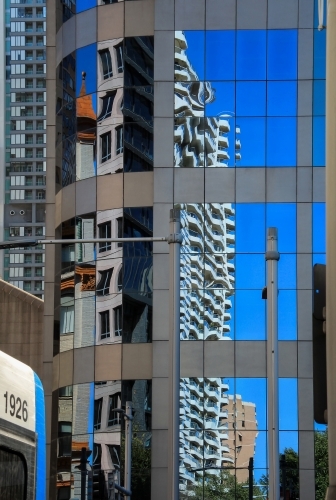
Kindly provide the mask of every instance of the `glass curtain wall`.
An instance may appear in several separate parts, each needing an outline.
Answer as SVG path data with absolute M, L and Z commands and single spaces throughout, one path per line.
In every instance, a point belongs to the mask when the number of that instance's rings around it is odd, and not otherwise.
M 274 30 L 175 31 L 175 91 L 174 166 L 178 168 L 285 168 L 298 166 L 298 31 L 294 29 Z M 261 291 L 266 283 L 266 228 L 274 226 L 278 228 L 279 264 L 279 314 L 278 327 L 279 341 L 293 341 L 293 349 L 297 349 L 298 284 L 297 203 L 280 202 L 276 203 L 180 203 L 183 240 L 181 252 L 181 302 L 180 341 L 266 341 L 266 303 L 261 298 Z M 268 496 L 267 443 L 267 379 L 228 377 L 224 366 L 217 378 L 182 378 L 180 386 L 180 498 L 248 498 L 249 467 L 253 467 L 254 498 Z M 298 378 L 279 378 L 279 459 L 281 494 L 290 499 L 299 498 L 299 443 Z M 316 32 L 314 95 L 319 95 L 314 101 L 314 166 L 323 166 L 324 86 L 324 62 L 321 58 L 321 41 Z M 324 262 L 323 204 L 315 203 L 313 207 L 313 262 Z M 323 430 L 315 439 L 324 438 Z
M 76 50 L 65 57 L 56 70 L 57 93 L 56 122 L 57 131 L 56 158 L 56 186 L 58 190 L 94 177 L 106 175 L 123 176 L 125 172 L 140 172 L 153 170 L 153 63 L 154 51 L 153 36 L 114 39 L 92 44 Z M 123 207 L 122 202 L 120 207 L 80 214 L 62 223 L 57 229 L 57 233 L 64 241 L 57 254 L 58 260 L 57 289 L 55 297 L 54 355 L 77 349 L 108 344 L 147 343 L 152 341 L 153 243 L 66 243 L 71 239 L 153 236 L 153 207 Z M 54 435 L 53 449 L 57 460 L 57 497 L 65 500 L 81 497 L 81 461 L 86 461 L 85 486 L 86 498 L 108 499 L 114 495 L 113 481 L 123 485 L 124 471 L 124 420 L 115 409 L 125 408 L 126 401 L 132 401 L 134 410 L 132 445 L 133 449 L 132 499 L 150 498 L 151 440 L 151 380 L 117 381 L 113 380 L 68 386 L 54 393 L 54 405 L 58 410 L 58 427 L 53 429 Z M 89 2 L 77 2 L 77 12 L 79 7 L 89 8 Z M 70 2 L 65 12 L 74 12 L 75 4 Z

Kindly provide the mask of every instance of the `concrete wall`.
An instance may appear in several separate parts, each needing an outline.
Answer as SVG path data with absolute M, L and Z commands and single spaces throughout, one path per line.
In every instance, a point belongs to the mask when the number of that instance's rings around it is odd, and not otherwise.
M 28 365 L 36 372 L 43 381 L 42 365 L 43 347 L 43 324 L 44 302 L 40 299 L 11 285 L 0 279 L 0 350 Z

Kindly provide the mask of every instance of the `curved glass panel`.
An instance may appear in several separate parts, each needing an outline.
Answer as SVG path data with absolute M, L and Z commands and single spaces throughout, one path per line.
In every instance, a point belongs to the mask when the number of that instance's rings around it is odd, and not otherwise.
M 132 402 L 133 410 L 132 455 L 132 496 L 139 500 L 150 497 L 151 441 L 151 427 L 152 395 L 151 380 L 132 380 L 128 381 L 112 380 L 64 387 L 58 390 L 57 469 L 57 488 L 62 489 L 65 496 L 65 489 L 69 487 L 69 499 L 83 495 L 88 499 L 92 492 L 93 498 L 108 498 L 107 494 L 116 493 L 112 481 L 124 487 L 125 435 L 123 412 L 126 402 Z M 86 466 L 85 482 L 82 479 L 81 464 Z

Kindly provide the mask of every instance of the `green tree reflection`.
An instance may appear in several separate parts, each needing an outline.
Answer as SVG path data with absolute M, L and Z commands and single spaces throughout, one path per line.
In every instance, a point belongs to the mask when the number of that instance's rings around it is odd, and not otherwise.
M 322 432 L 315 432 L 315 493 L 315 500 L 324 500 L 327 488 L 329 483 L 328 462 L 328 431 Z
M 328 432 L 326 431 L 314 433 L 315 451 L 315 500 L 324 500 L 329 481 L 328 468 Z M 299 457 L 297 452 L 291 448 L 284 448 L 284 455 L 280 455 L 280 484 L 286 483 L 286 489 L 289 499 L 296 499 L 299 494 Z M 263 475 L 260 480 L 260 484 L 264 485 L 263 492 L 265 493 L 268 487 L 268 475 Z
M 249 500 L 249 486 L 248 481 L 240 483 L 236 480 L 236 476 L 222 470 L 218 475 L 205 475 L 204 483 L 199 483 L 189 488 L 185 494 L 180 496 L 181 499 L 206 500 Z M 253 486 L 253 497 L 262 499 L 264 496 L 261 490 L 258 486 Z

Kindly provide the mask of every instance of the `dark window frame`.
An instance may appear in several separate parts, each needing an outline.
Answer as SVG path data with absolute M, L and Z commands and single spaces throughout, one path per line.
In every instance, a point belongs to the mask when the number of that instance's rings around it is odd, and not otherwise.
M 113 309 L 114 319 L 114 336 L 119 337 L 123 336 L 122 335 L 122 305 L 119 305 Z
M 96 292 L 98 296 L 102 296 L 109 295 L 110 284 L 114 268 L 110 268 L 108 269 L 99 271 L 101 277 L 97 286 Z
M 111 237 L 112 232 L 111 221 L 107 221 L 98 225 L 98 230 L 99 238 L 111 238 L 112 236 Z M 111 250 L 111 242 L 102 242 L 100 243 L 99 244 L 99 253 L 101 252 L 105 252 Z
M 103 339 L 110 338 L 111 331 L 110 330 L 110 310 L 107 310 L 99 312 L 100 318 L 100 339 L 105 340 Z
M 101 144 L 101 163 L 103 163 L 111 159 L 112 152 L 111 141 L 111 133 L 110 131 L 106 133 L 105 133 L 100 136 Z

